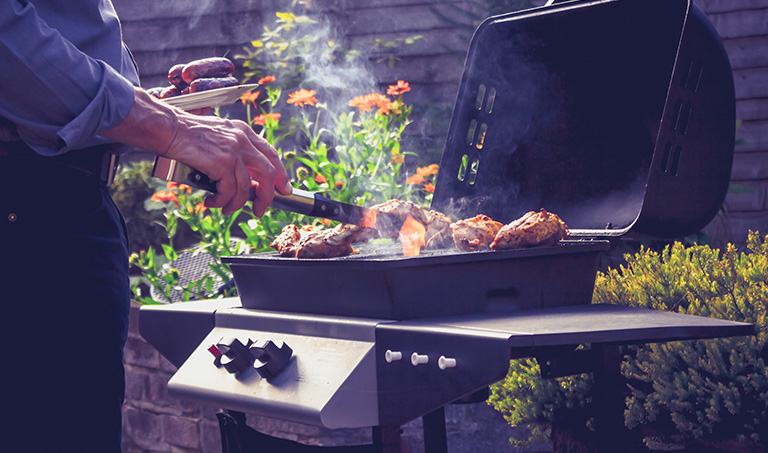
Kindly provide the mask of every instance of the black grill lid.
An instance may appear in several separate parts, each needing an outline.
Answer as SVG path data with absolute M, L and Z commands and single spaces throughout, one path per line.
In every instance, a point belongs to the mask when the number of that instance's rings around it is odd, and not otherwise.
M 560 215 L 576 236 L 620 236 L 632 230 L 634 234 L 673 238 L 690 234 L 709 223 L 723 203 L 731 171 L 735 130 L 735 99 L 730 65 L 719 38 L 703 13 L 688 0 L 611 0 L 596 2 L 577 1 L 489 18 L 477 29 L 471 43 L 436 186 L 432 208 L 462 219 L 482 212 L 506 224 L 530 210 L 546 209 Z

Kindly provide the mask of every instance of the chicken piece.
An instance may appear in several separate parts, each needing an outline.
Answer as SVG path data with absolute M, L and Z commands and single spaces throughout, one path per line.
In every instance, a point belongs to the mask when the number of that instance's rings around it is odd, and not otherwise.
M 425 210 L 425 225 L 426 229 L 425 238 L 425 249 L 439 249 L 448 247 L 452 241 L 451 228 L 450 228 L 452 221 L 449 217 L 437 211 L 431 210 Z
M 339 245 L 337 244 L 347 243 L 366 242 L 371 239 L 379 238 L 379 232 L 374 227 L 366 227 L 350 224 L 340 224 L 326 233 L 326 241 L 330 244 Z
M 400 225 L 396 228 L 389 230 L 380 232 L 383 237 L 397 238 L 399 233 L 399 228 L 409 216 L 421 223 L 426 228 L 425 239 L 425 249 L 437 249 L 445 247 L 450 243 L 451 239 L 450 229 L 451 219 L 438 211 L 428 210 L 410 201 L 405 201 L 396 199 L 392 199 L 378 205 L 373 206 L 369 209 L 393 214 L 400 218 Z
M 409 215 L 421 223 L 426 226 L 426 219 L 424 213 L 424 209 L 411 201 L 405 201 L 396 199 L 392 199 L 382 203 L 371 207 L 370 209 L 381 212 L 392 214 L 399 218 L 398 224 L 393 228 L 388 228 L 384 231 L 380 231 L 382 236 L 394 239 L 398 237 L 400 228 Z
M 351 242 L 333 241 L 334 235 L 332 234 L 334 230 L 326 230 L 318 229 L 302 237 L 296 246 L 296 258 L 331 258 L 350 255 L 358 252 L 351 246 Z
M 280 235 L 271 243 L 271 247 L 277 250 L 281 256 L 305 258 L 329 258 L 349 255 L 358 252 L 350 245 L 355 242 L 364 242 L 378 236 L 378 232 L 373 228 L 354 225 L 341 224 L 332 229 L 326 230 L 321 227 L 308 225 L 300 228 L 295 225 L 288 225 L 284 227 Z
M 496 237 L 503 224 L 494 220 L 483 214 L 479 214 L 473 218 L 461 220 L 451 224 L 452 239 L 456 247 L 461 250 L 468 251 L 472 251 L 487 250 Z
M 301 228 L 295 225 L 291 224 L 283 228 L 280 235 L 270 244 L 270 247 L 277 250 L 281 256 L 296 256 L 296 247 L 302 238 L 321 229 L 315 226 L 307 225 Z
M 499 231 L 490 247 L 494 250 L 501 250 L 528 247 L 542 245 L 553 245 L 569 235 L 568 227 L 558 216 L 543 209 L 539 212 L 531 211 L 509 224 L 503 226 Z

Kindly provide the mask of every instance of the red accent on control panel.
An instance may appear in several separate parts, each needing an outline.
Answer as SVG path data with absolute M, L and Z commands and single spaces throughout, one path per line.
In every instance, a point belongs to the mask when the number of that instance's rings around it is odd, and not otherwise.
M 220 358 L 222 355 L 222 353 L 218 347 L 214 344 L 208 348 L 208 351 L 216 358 Z

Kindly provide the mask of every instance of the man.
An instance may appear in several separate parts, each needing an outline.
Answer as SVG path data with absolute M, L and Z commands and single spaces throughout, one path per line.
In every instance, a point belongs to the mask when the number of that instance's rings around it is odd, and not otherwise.
M 111 156 L 119 151 L 118 143 L 136 147 L 186 163 L 217 181 L 217 193 L 206 198 L 206 205 L 231 213 L 243 206 L 253 185 L 257 196 L 252 211 L 261 217 L 271 201 L 275 188 L 286 195 L 291 192 L 290 182 L 275 150 L 243 122 L 188 114 L 156 100 L 140 88 L 132 58 L 122 42 L 120 24 L 110 0 L 0 0 L 0 255 L 4 260 L 0 289 L 4 321 L 2 343 L 7 348 L 2 433 L 14 451 L 70 451 L 103 453 L 120 450 L 121 410 L 124 382 L 121 351 L 126 337 L 129 298 L 127 237 L 122 219 L 107 193 Z

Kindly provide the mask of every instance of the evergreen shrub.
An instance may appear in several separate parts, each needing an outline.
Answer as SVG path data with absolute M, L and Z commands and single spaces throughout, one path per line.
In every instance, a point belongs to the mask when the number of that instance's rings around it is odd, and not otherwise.
M 730 244 L 722 251 L 702 245 L 687 247 L 680 243 L 665 247 L 660 253 L 642 247 L 638 253 L 625 255 L 626 264 L 597 275 L 593 302 L 632 306 L 751 323 L 756 325 L 757 336 L 660 343 L 625 347 L 621 369 L 627 384 L 625 426 L 640 433 L 645 445 L 651 450 L 690 449 L 694 451 L 765 451 L 767 437 L 768 386 L 766 304 L 768 300 L 768 238 L 750 232 L 747 244 L 748 251 L 739 252 Z M 512 439 L 514 444 L 549 436 L 549 428 L 567 423 L 563 413 L 588 410 L 591 399 L 591 376 L 586 374 L 548 381 L 542 379 L 535 359 L 512 361 L 508 377 L 493 386 L 489 404 L 501 412 L 511 424 L 531 426 L 532 439 Z M 585 418 L 572 418 L 582 425 L 574 428 L 583 428 Z

